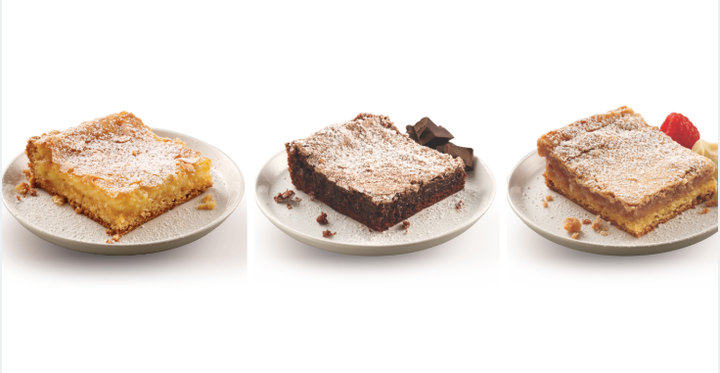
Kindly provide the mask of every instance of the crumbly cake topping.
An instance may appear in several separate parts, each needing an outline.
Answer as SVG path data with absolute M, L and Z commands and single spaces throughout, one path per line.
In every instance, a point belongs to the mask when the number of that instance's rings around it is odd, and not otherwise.
M 130 113 L 123 112 L 85 122 L 61 132 L 54 131 L 32 139 L 37 146 L 46 146 L 52 153 L 52 162 L 59 164 L 62 172 L 71 173 L 94 183 L 99 187 L 112 194 L 131 192 L 139 187 L 150 187 L 162 184 L 166 179 L 171 178 L 180 170 L 193 171 L 193 165 L 201 161 L 200 152 L 190 149 L 181 141 L 158 137 L 138 118 Z
M 308 158 L 308 163 L 330 180 L 342 188 L 359 192 L 370 196 L 374 203 L 390 203 L 396 195 L 409 190 L 417 191 L 423 183 L 447 176 L 464 167 L 462 160 L 419 145 L 397 130 L 388 117 L 369 114 L 359 114 L 354 120 L 329 126 L 304 139 L 294 141 L 290 144 Z
M 632 205 L 637 205 L 647 202 L 651 196 L 667 188 L 686 183 L 693 178 L 707 172 L 712 173 L 714 169 L 713 163 L 678 144 L 656 127 L 649 126 L 641 116 L 628 107 L 622 107 L 607 113 L 580 120 L 540 138 L 551 148 L 551 156 L 563 162 L 568 170 L 582 183 L 596 192 L 612 196 L 625 203 Z

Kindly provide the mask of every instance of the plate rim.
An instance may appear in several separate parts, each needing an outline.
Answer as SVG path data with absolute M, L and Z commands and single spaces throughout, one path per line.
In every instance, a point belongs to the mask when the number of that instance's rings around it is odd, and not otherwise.
M 227 158 L 231 163 L 238 175 L 240 180 L 239 196 L 236 202 L 232 205 L 221 215 L 206 225 L 177 237 L 157 241 L 129 244 L 125 244 L 118 242 L 113 244 L 114 247 L 125 248 L 143 248 L 156 245 L 166 245 L 174 241 L 178 241 L 198 234 L 210 227 L 215 228 L 224 222 L 237 208 L 243 199 L 245 190 L 245 182 L 243 174 L 235 162 L 224 152 L 212 145 L 204 141 L 188 135 L 179 132 L 153 127 L 149 127 L 153 132 L 160 137 L 165 137 L 157 134 L 156 131 L 160 131 L 167 134 L 197 141 L 212 148 Z M 21 225 L 35 234 L 28 226 L 29 226 L 58 241 L 62 241 L 70 243 L 78 243 L 90 247 L 105 247 L 108 245 L 99 243 L 80 241 L 56 235 L 34 226 L 18 215 L 9 206 L 4 194 L 2 195 L 3 204 L 7 210 Z M 12 159 L 6 166 L 2 174 L 2 179 L 4 179 L 10 167 L 21 157 L 26 155 L 24 151 Z M 82 250 L 84 253 L 89 251 Z M 47 240 L 41 236 L 41 239 Z M 185 142 L 189 141 L 181 139 Z M 150 253 L 155 251 L 147 251 Z
M 497 192 L 497 183 L 494 175 L 486 163 L 482 161 L 479 157 L 475 157 L 487 172 L 489 174 L 492 188 L 491 197 L 485 209 L 478 212 L 477 216 L 441 235 L 424 239 L 420 241 L 395 244 L 369 245 L 361 245 L 343 242 L 334 242 L 327 240 L 323 240 L 287 226 L 274 217 L 272 213 L 265 208 L 261 202 L 258 190 L 260 177 L 267 166 L 276 158 L 285 153 L 285 150 L 280 150 L 268 159 L 259 170 L 255 182 L 255 201 L 262 214 L 284 233 L 301 242 L 322 250 L 339 253 L 347 253 L 339 251 L 327 250 L 321 246 L 332 246 L 341 249 L 350 249 L 360 247 L 378 249 L 387 249 L 402 248 L 412 246 L 420 246 L 447 236 L 454 237 L 463 233 L 475 224 L 487 213 L 494 202 Z M 306 242 L 299 240 L 286 232 L 286 229 L 302 237 Z M 417 251 L 418 250 L 412 250 L 408 252 Z M 432 244 L 430 247 L 437 246 Z
M 511 180 L 517 171 L 519 166 L 525 162 L 529 158 L 536 155 L 539 157 L 536 149 L 523 156 L 520 161 L 518 161 L 509 174 L 507 180 L 507 200 L 513 212 L 530 228 L 542 237 L 565 247 L 579 251 L 583 251 L 573 246 L 583 246 L 590 249 L 635 249 L 666 248 L 666 250 L 659 250 L 652 253 L 661 253 L 667 251 L 671 251 L 689 246 L 702 241 L 712 236 L 712 234 L 718 232 L 718 223 L 711 227 L 687 237 L 669 242 L 647 244 L 628 246 L 604 245 L 588 242 L 577 241 L 570 238 L 561 236 L 546 230 L 523 216 L 518 210 L 518 208 L 513 202 L 510 191 L 511 187 Z M 545 232 L 557 240 L 552 240 L 540 234 L 538 230 Z M 584 251 L 599 254 L 610 255 L 621 255 L 592 251 Z M 683 246 L 682 242 L 689 242 Z

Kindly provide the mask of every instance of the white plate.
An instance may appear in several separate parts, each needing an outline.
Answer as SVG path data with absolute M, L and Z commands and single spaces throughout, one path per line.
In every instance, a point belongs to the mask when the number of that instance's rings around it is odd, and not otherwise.
M 190 243 L 206 235 L 219 225 L 234 211 L 241 201 L 244 190 L 244 181 L 241 172 L 230 158 L 220 151 L 208 144 L 189 136 L 166 130 L 152 129 L 160 137 L 179 138 L 191 148 L 200 151 L 202 155 L 212 160 L 213 187 L 201 195 L 212 194 L 218 203 L 214 210 L 197 210 L 196 206 L 199 202 L 199 197 L 180 205 L 135 229 L 121 238 L 119 242 L 106 244 L 108 237 L 104 227 L 83 215 L 77 215 L 69 204 L 58 206 L 54 205 L 49 194 L 39 188 L 37 197 L 28 196 L 18 201 L 14 187 L 27 179 L 21 172 L 27 168 L 28 159 L 24 153 L 16 157 L 4 171 L 2 185 L 3 202 L 11 214 L 25 227 L 40 238 L 52 243 L 72 250 L 95 254 L 114 255 L 127 255 L 152 253 L 171 249 Z
M 448 241 L 463 233 L 482 217 L 492 204 L 496 191 L 496 182 L 491 172 L 483 162 L 475 158 L 476 165 L 475 170 L 468 173 L 465 189 L 425 209 L 408 219 L 411 224 L 408 234 L 398 225 L 382 233 L 372 231 L 364 225 L 332 209 L 320 201 L 311 201 L 308 195 L 297 190 L 292 184 L 289 176 L 286 153 L 282 151 L 269 160 L 261 170 L 256 181 L 256 202 L 263 214 L 275 225 L 288 235 L 301 242 L 317 248 L 338 253 L 356 255 L 392 255 L 413 252 L 433 247 Z M 291 203 L 292 209 L 287 209 L 286 204 L 275 203 L 273 197 L 287 189 L 294 190 L 303 201 Z M 315 222 L 321 211 L 328 214 L 329 225 L 322 226 Z M 322 238 L 322 232 L 328 229 L 338 234 L 330 238 Z M 454 206 L 462 200 L 465 207 L 458 212 Z
M 525 224 L 539 234 L 549 240 L 572 249 L 592 253 L 610 255 L 641 255 L 661 253 L 686 247 L 699 242 L 718 232 L 718 207 L 710 208 L 710 212 L 705 215 L 697 214 L 704 206 L 689 210 L 677 217 L 659 226 L 648 234 L 638 238 L 618 229 L 610 223 L 605 224 L 610 227 L 608 236 L 603 236 L 593 231 L 589 225 L 584 225 L 579 240 L 573 240 L 562 227 L 565 217 L 587 218 L 593 220 L 596 216 L 583 208 L 546 187 L 542 175 L 545 169 L 545 160 L 534 151 L 521 160 L 513 171 L 508 181 L 508 200 L 512 209 Z M 542 207 L 542 200 L 547 195 L 552 195 L 554 199 L 547 208 Z

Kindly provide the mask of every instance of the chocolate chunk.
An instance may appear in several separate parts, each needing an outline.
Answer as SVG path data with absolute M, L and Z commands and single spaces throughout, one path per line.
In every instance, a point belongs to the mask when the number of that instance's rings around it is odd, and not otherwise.
M 414 125 L 415 133 L 416 131 L 417 136 L 421 136 L 427 128 L 429 124 L 433 126 L 437 127 L 428 117 L 424 117 Z
M 437 150 L 443 153 L 450 155 L 454 158 L 460 157 L 465 164 L 465 170 L 473 170 L 474 164 L 473 148 L 466 148 L 458 146 L 452 143 L 448 143 L 437 148 Z
M 419 140 L 420 144 L 431 148 L 435 148 L 446 143 L 454 137 L 449 131 L 442 127 L 437 125 L 428 118 L 425 117 L 415 124 L 414 128 Z
M 409 125 L 406 126 L 407 133 L 409 136 L 409 138 L 418 143 L 419 143 L 419 140 L 416 132 L 413 126 Z

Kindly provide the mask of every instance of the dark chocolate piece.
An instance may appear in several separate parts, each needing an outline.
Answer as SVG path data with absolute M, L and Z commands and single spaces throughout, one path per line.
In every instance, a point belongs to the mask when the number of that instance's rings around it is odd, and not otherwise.
M 407 133 L 409 136 L 409 138 L 418 143 L 419 143 L 419 139 L 416 132 L 414 127 L 410 125 L 407 125 L 406 127 Z
M 452 143 L 447 143 L 437 148 L 437 150 L 443 153 L 450 155 L 454 158 L 460 157 L 465 164 L 465 170 L 473 170 L 474 165 L 473 162 L 474 162 L 473 149 L 471 148 L 466 148 L 458 146 Z
M 415 124 L 414 128 L 419 140 L 420 144 L 431 148 L 435 148 L 446 143 L 454 137 L 449 131 L 442 127 L 437 125 L 428 118 L 425 117 Z
M 414 125 L 415 132 L 419 138 L 424 132 L 428 126 L 429 125 L 433 125 L 431 126 L 437 127 L 428 117 L 424 117 Z

